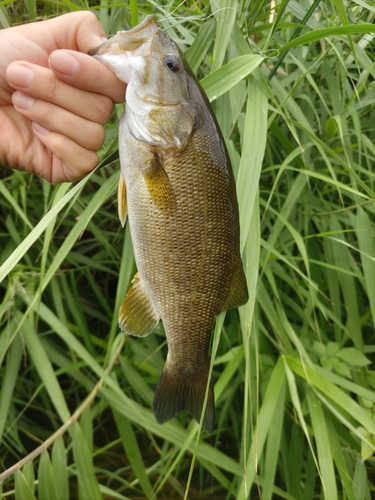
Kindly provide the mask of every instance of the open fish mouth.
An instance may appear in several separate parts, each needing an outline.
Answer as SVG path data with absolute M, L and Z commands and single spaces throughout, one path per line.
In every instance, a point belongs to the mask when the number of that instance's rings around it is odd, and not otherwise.
M 127 92 L 127 102 L 135 109 L 136 105 L 138 115 L 147 115 L 153 108 L 161 112 L 168 112 L 187 102 L 187 96 L 182 99 L 180 95 L 175 93 L 175 88 L 167 92 L 160 92 L 160 83 L 165 80 L 164 71 L 166 63 L 163 64 L 163 58 L 168 56 L 169 46 L 172 53 L 169 57 L 173 57 L 173 51 L 177 50 L 172 45 L 165 46 L 163 34 L 153 16 L 147 16 L 139 25 L 127 31 L 119 31 L 115 36 L 88 52 L 116 73 L 118 78 L 129 85 Z M 134 97 L 132 105 L 128 98 L 131 93 Z
M 148 31 L 151 33 L 156 31 L 159 28 L 155 19 L 153 15 L 147 15 L 144 20 L 136 26 L 127 31 L 128 34 L 131 35 L 139 33 L 146 29 Z
M 129 30 L 118 32 L 116 36 L 111 39 L 104 42 L 100 45 L 89 51 L 89 55 L 94 56 L 99 56 L 105 54 L 108 50 L 122 52 L 133 52 L 144 45 L 146 43 L 151 40 L 154 35 L 159 28 L 154 17 L 152 16 L 147 16 L 140 24 Z

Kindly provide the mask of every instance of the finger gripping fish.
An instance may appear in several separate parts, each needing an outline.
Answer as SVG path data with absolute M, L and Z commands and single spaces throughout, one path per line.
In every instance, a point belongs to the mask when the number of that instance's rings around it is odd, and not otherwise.
M 127 334 L 142 337 L 148 335 L 162 319 L 168 343 L 168 353 L 164 369 L 154 396 L 153 409 L 158 422 L 163 423 L 185 409 L 198 421 L 201 417 L 209 371 L 209 344 L 215 316 L 224 310 L 244 304 L 249 298 L 239 250 L 239 219 L 234 178 L 224 141 L 208 100 L 178 47 L 165 32 L 160 29 L 152 16 L 148 16 L 136 27 L 128 31 L 122 31 L 90 53 L 114 71 L 119 79 L 127 83 L 125 112 L 120 121 L 119 142 L 121 169 L 119 188 L 119 216 L 123 225 L 128 214 L 131 234 L 138 271 L 120 308 L 119 325 Z M 211 434 L 214 426 L 214 394 L 211 380 L 203 428 Z

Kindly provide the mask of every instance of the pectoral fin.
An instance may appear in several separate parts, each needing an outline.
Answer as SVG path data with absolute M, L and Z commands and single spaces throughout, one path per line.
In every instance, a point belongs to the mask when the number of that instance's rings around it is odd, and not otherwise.
M 154 203 L 162 210 L 169 212 L 174 210 L 175 206 L 175 200 L 171 184 L 168 175 L 161 164 L 160 161 L 156 155 L 154 155 L 147 164 L 142 166 L 141 169 L 149 192 Z
M 235 272 L 233 276 L 231 284 L 229 288 L 228 294 L 223 307 L 222 310 L 227 310 L 233 308 L 238 307 L 244 304 L 248 301 L 248 292 L 245 274 L 244 273 L 241 259 L 239 259 L 237 267 Z
M 118 213 L 120 221 L 124 228 L 127 216 L 127 206 L 126 191 L 126 187 L 124 179 L 121 173 L 120 174 L 118 188 Z
M 124 332 L 131 336 L 144 337 L 151 333 L 152 331 L 157 325 L 160 319 L 159 315 L 152 303 L 141 279 L 137 273 L 134 278 L 131 287 L 127 293 L 120 307 L 119 316 L 119 326 Z

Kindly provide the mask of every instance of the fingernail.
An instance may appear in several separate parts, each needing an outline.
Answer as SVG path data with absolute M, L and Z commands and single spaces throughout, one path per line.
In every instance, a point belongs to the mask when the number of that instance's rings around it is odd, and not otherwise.
M 49 130 L 34 122 L 33 121 L 32 126 L 33 130 L 38 133 L 42 135 L 45 135 L 49 133 Z
M 80 68 L 80 64 L 76 58 L 72 55 L 64 51 L 55 51 L 50 55 L 49 62 L 50 67 L 57 72 L 66 76 L 75 76 L 78 72 Z
M 13 93 L 12 97 L 12 101 L 15 106 L 24 110 L 29 110 L 33 104 L 35 100 L 35 99 L 19 91 L 17 91 Z
M 26 88 L 30 87 L 33 77 L 33 71 L 29 68 L 19 64 L 11 64 L 7 69 L 6 76 L 9 83 L 15 87 Z

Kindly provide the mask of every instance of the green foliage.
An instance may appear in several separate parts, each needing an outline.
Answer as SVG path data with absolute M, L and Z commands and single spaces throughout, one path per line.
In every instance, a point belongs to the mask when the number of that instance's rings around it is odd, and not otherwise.
M 161 324 L 147 339 L 124 338 L 117 327 L 117 311 L 135 271 L 129 231 L 118 223 L 115 201 L 118 173 L 115 132 L 121 108 L 115 109 L 101 155 L 102 165 L 76 185 L 51 186 L 41 179 L 0 167 L 0 416 L 2 497 L 19 499 L 200 498 L 246 499 L 257 498 L 370 500 L 375 494 L 375 373 L 374 369 L 375 279 L 374 205 L 375 193 L 375 95 L 374 8 L 370 2 L 317 1 L 211 0 L 179 0 L 119 3 L 67 1 L 30 2 L 0 2 L 0 25 L 4 27 L 89 7 L 97 14 L 108 35 L 137 23 L 145 14 L 154 13 L 165 30 L 180 44 L 213 104 L 225 138 L 237 180 L 241 225 L 241 245 L 250 295 L 248 304 L 219 318 L 215 332 L 213 365 L 217 414 L 215 434 L 208 436 L 187 415 L 181 415 L 160 427 L 150 410 L 154 390 L 165 360 L 166 344 Z

